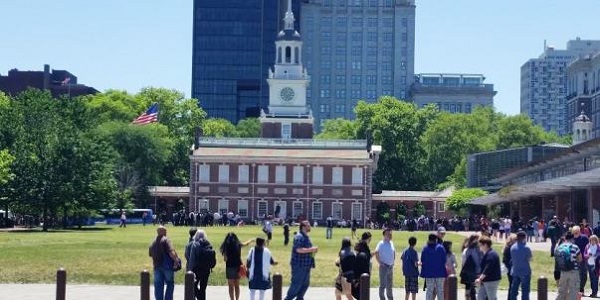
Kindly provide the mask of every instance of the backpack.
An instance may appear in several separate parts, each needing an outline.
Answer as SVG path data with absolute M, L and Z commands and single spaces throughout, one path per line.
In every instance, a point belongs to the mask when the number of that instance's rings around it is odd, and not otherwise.
M 563 244 L 556 248 L 554 255 L 559 271 L 569 271 L 574 270 L 575 266 L 575 264 L 572 259 L 571 249 L 570 244 Z
M 202 271 L 211 270 L 216 266 L 216 254 L 212 246 L 208 245 L 203 245 L 202 247 L 198 247 L 194 250 L 197 251 L 197 260 L 195 268 Z

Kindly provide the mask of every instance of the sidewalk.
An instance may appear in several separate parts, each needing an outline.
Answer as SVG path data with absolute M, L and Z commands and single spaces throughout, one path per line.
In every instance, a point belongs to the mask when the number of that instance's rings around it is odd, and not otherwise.
M 131 300 L 140 298 L 140 286 L 110 286 L 88 285 L 73 285 L 67 285 L 67 299 L 103 300 L 107 299 L 116 300 Z M 0 300 L 28 300 L 32 299 L 41 300 L 55 300 L 56 286 L 51 284 L 0 284 Z M 316 287 L 309 289 L 305 298 L 308 300 L 316 300 L 335 299 L 334 292 L 334 288 Z M 207 293 L 212 300 L 228 300 L 228 288 L 225 286 L 208 286 Z M 183 299 L 184 288 L 181 284 L 175 287 L 175 299 Z M 249 292 L 247 286 L 242 286 L 240 300 L 249 300 Z M 394 299 L 404 299 L 404 290 L 399 288 L 394 288 Z M 371 288 L 370 300 L 378 300 L 378 288 Z M 503 299 L 507 298 L 507 290 L 501 290 L 498 294 L 498 299 Z M 459 290 L 458 295 L 458 299 L 464 299 L 464 290 Z M 423 291 L 419 291 L 417 299 L 424 299 L 425 295 Z M 547 299 L 556 299 L 556 293 L 550 292 Z M 538 299 L 537 293 L 530 293 L 530 299 Z M 272 290 L 269 290 L 265 298 L 272 299 Z M 284 298 L 288 287 L 283 287 L 283 296 Z M 153 291 L 151 291 L 151 299 L 153 299 Z

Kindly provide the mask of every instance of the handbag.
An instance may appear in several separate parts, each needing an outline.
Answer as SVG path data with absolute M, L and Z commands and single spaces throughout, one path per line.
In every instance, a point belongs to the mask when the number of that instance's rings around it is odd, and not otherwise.
M 342 291 L 343 290 L 342 285 L 342 281 L 343 279 L 341 274 L 338 274 L 336 278 L 335 279 L 335 287 L 338 291 Z
M 242 263 L 239 267 L 239 269 L 238 274 L 240 278 L 244 278 L 248 277 L 248 268 L 243 264 Z
M 163 268 L 168 269 L 170 269 L 174 271 L 178 271 L 182 269 L 182 262 L 180 258 L 179 257 L 175 260 L 174 261 L 168 253 L 166 253 L 163 260 Z

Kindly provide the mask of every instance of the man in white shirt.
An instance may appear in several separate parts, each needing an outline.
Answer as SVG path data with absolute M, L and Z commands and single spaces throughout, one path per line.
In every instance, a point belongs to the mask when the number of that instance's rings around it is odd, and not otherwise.
M 387 300 L 393 300 L 393 269 L 395 258 L 395 249 L 392 241 L 392 233 L 391 228 L 384 228 L 383 233 L 383 239 L 376 245 L 375 254 L 376 259 L 379 264 L 379 276 L 380 280 L 379 295 L 380 300 L 386 300 L 385 294 L 387 294 Z

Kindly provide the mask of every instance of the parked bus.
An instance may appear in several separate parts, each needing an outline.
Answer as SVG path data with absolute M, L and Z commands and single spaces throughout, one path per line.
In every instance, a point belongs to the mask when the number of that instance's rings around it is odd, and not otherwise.
M 121 213 L 124 211 L 127 218 L 127 224 L 142 224 L 145 217 L 145 223 L 150 224 L 152 223 L 152 219 L 153 211 L 150 209 L 131 209 L 127 210 L 119 209 L 103 209 L 99 211 L 100 218 L 96 219 L 96 222 L 104 222 L 108 225 L 115 224 L 120 224 Z

